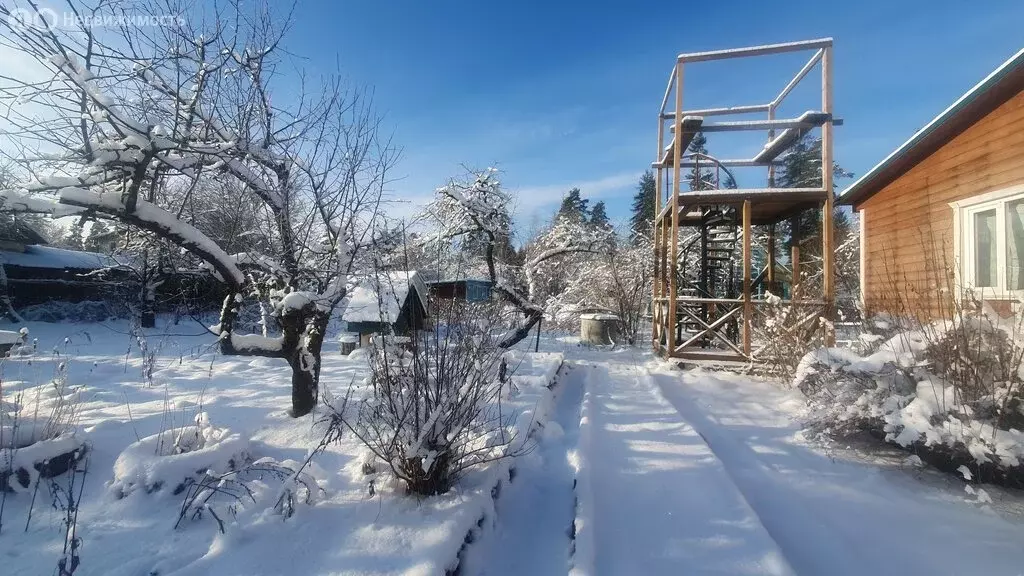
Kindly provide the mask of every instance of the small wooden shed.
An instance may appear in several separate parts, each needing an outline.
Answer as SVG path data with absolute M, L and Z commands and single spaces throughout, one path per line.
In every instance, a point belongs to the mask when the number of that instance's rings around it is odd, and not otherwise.
M 418 272 L 414 271 L 392 271 L 365 280 L 351 292 L 341 319 L 347 324 L 347 331 L 358 334 L 360 345 L 365 347 L 373 334 L 389 334 L 401 336 L 408 336 L 425 327 L 428 315 L 427 310 L 427 288 Z
M 452 280 L 440 280 L 428 282 L 427 284 L 431 297 L 449 300 L 459 300 L 469 302 L 482 302 L 490 299 L 492 284 L 490 280 L 482 279 L 454 279 Z

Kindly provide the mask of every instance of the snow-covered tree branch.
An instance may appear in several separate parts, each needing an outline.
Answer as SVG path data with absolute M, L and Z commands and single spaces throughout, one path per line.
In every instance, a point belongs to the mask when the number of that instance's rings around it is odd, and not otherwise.
M 306 414 L 315 406 L 321 348 L 330 313 L 343 301 L 376 227 L 379 202 L 399 152 L 383 133 L 368 91 L 349 87 L 336 77 L 310 86 L 300 70 L 284 70 L 288 14 L 277 14 L 269 2 L 252 6 L 231 2 L 207 20 L 199 16 L 172 27 L 105 28 L 101 34 L 88 27 L 70 29 L 20 25 L 6 6 L 0 6 L 0 36 L 4 42 L 37 62 L 46 79 L 0 77 L 0 101 L 10 112 L 12 157 L 24 171 L 20 183 L 0 191 L 0 203 L 27 211 L 64 215 L 72 212 L 121 221 L 176 245 L 200 259 L 229 288 L 217 329 L 223 353 L 285 358 L 292 368 L 293 414 Z M 260 242 L 244 242 L 244 250 L 230 252 L 225 238 L 213 238 L 207 211 L 222 190 L 228 190 L 261 235 Z M 235 334 L 240 307 L 255 300 L 266 310 L 276 329 L 255 335 Z M 89 8 L 94 14 L 125 8 L 100 2 Z M 161 7 L 142 2 L 132 7 L 142 12 Z
M 505 349 L 524 339 L 545 315 L 545 307 L 540 298 L 538 279 L 543 279 L 567 256 L 578 254 L 597 254 L 607 251 L 609 244 L 610 230 L 590 226 L 586 223 L 570 219 L 558 219 L 527 247 L 524 264 L 520 267 L 502 266 L 496 255 L 502 240 L 510 237 L 511 219 L 508 209 L 512 199 L 502 188 L 495 168 L 469 174 L 468 178 L 451 180 L 447 185 L 437 190 L 435 199 L 426 209 L 425 219 L 437 227 L 430 240 L 443 243 L 473 237 L 483 245 L 482 258 L 495 293 L 521 312 L 522 318 L 498 344 Z

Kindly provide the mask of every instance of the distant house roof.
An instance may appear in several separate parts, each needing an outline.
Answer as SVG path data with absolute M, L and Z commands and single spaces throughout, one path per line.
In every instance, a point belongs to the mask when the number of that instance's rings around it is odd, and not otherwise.
M 397 321 L 412 286 L 424 310 L 427 310 L 427 290 L 419 273 L 415 271 L 392 271 L 381 276 L 366 280 L 354 289 L 349 297 L 349 301 L 342 316 L 344 322 L 382 322 L 393 323 Z
M 486 278 L 448 278 L 450 279 L 433 280 L 425 282 L 428 286 L 432 285 L 436 285 L 458 283 L 476 283 L 489 285 L 493 284 L 491 280 Z
M 16 252 L 0 251 L 0 264 L 32 268 L 64 269 L 68 268 L 73 269 L 94 270 L 102 268 L 117 266 L 118 262 L 112 257 L 102 254 L 90 252 L 76 251 L 37 245 L 27 245 L 24 252 Z
M 44 236 L 28 224 L 15 218 L 5 218 L 3 224 L 0 228 L 0 241 L 4 241 L 27 245 L 47 244 L 48 242 Z
M 1024 89 L 1024 49 L 1022 49 L 967 92 L 889 155 L 843 191 L 839 199 L 840 203 L 853 205 L 864 201 L 935 152 L 945 144 Z

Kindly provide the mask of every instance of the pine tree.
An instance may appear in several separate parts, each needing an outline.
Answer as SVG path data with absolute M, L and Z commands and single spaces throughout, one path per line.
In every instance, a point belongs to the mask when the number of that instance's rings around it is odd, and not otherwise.
M 738 186 L 732 174 L 723 170 L 724 176 L 722 179 L 721 189 L 737 189 Z
M 581 197 L 581 192 L 579 188 L 572 188 L 564 198 L 556 216 L 557 219 L 567 219 L 574 223 L 581 223 L 587 221 L 589 215 L 588 200 Z
M 817 137 L 805 136 L 782 157 L 782 165 L 775 179 L 775 186 L 782 188 L 813 188 L 822 186 L 821 155 L 821 139 Z M 806 210 L 791 219 L 788 225 L 788 236 L 787 244 L 792 245 L 795 231 L 802 244 L 806 239 L 820 238 L 821 226 L 821 210 Z M 836 205 L 833 214 L 835 237 L 839 242 L 850 232 L 851 222 L 848 214 Z M 834 178 L 849 178 L 853 175 L 834 162 L 832 168 Z M 820 255 L 821 241 L 806 243 L 811 255 Z
M 715 180 L 713 171 L 711 170 L 712 162 L 702 157 L 693 158 L 699 165 L 689 169 L 684 181 L 688 184 L 690 191 L 708 190 L 715 188 Z M 707 139 L 702 133 L 698 132 L 694 137 L 688 148 L 689 154 L 708 154 L 706 146 Z
M 591 211 L 590 220 L 590 224 L 598 228 L 602 228 L 606 229 L 611 227 L 610 221 L 607 214 L 604 201 L 597 201 L 594 205 Z
M 630 222 L 634 235 L 645 234 L 655 217 L 655 208 L 656 182 L 652 172 L 647 169 L 640 178 L 633 201 Z

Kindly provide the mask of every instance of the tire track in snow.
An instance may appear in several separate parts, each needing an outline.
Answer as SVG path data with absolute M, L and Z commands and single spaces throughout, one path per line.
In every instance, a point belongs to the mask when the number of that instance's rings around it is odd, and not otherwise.
M 759 429 L 752 423 L 740 423 L 744 417 L 741 409 L 727 415 L 732 418 L 729 426 L 718 422 L 702 406 L 694 391 L 687 386 L 685 379 L 702 376 L 682 373 L 652 374 L 660 393 L 674 408 L 682 420 L 695 428 L 718 459 L 768 532 L 781 548 L 795 570 L 801 574 L 811 575 L 828 574 L 837 576 L 850 575 L 897 573 L 914 573 L 923 566 L 898 560 L 900 555 L 881 551 L 900 546 L 899 542 L 889 542 L 869 534 L 862 534 L 863 520 L 845 524 L 821 510 L 809 508 L 799 489 L 787 481 L 807 480 L 796 475 L 807 462 L 798 457 L 766 451 L 790 465 L 786 469 L 771 464 L 747 442 L 768 436 L 771 430 L 766 427 Z M 742 439 L 729 429 L 731 424 L 747 431 Z M 817 472 L 808 467 L 807 472 Z
M 661 395 L 634 358 L 596 358 L 588 373 L 582 458 L 588 471 L 589 486 L 578 492 L 583 499 L 589 490 L 591 501 L 580 503 L 590 524 L 577 546 L 587 545 L 591 558 L 582 553 L 572 573 L 581 575 L 618 574 L 793 574 L 781 548 L 772 539 L 708 445 Z

